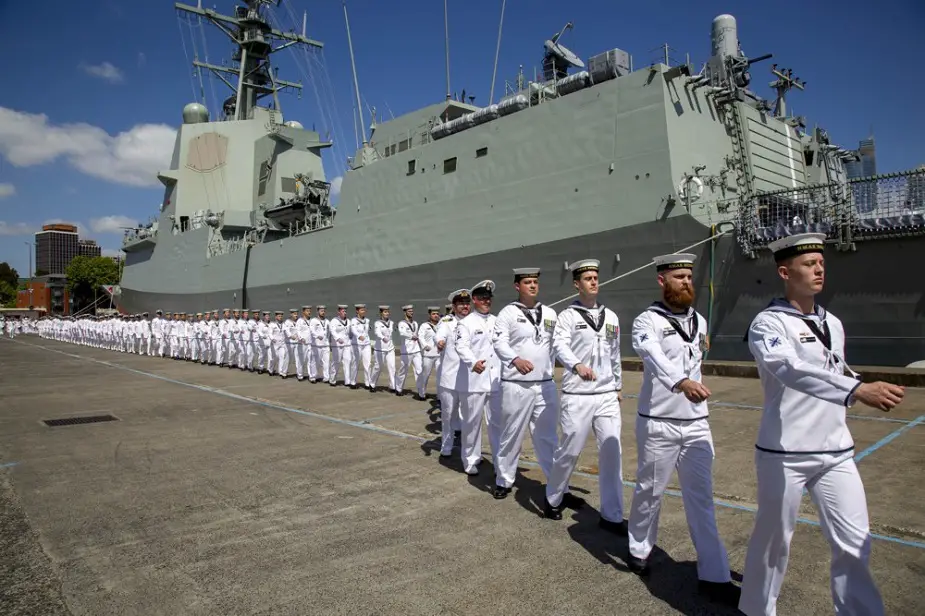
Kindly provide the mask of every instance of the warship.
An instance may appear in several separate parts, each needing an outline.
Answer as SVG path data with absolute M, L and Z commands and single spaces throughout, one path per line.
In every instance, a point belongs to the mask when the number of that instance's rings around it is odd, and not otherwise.
M 858 151 L 838 146 L 824 129 L 788 112 L 787 94 L 807 87 L 792 71 L 770 64 L 771 54 L 748 58 L 740 48 L 735 17 L 722 14 L 711 21 L 709 59 L 701 66 L 661 61 L 634 68 L 630 53 L 614 47 L 582 60 L 562 44 L 564 29 L 543 44 L 542 69 L 531 79 L 521 73 L 497 100 L 480 107 L 447 93 L 446 99 L 363 129 L 362 144 L 348 161 L 336 207 L 321 155 L 333 142 L 282 115 L 278 93 L 301 85 L 278 79 L 271 54 L 290 46 L 318 49 L 323 44 L 299 32 L 274 29 L 265 13 L 272 0 L 246 0 L 229 15 L 179 2 L 174 8 L 221 29 L 233 43 L 232 64 L 193 63 L 218 75 L 232 91 L 215 120 L 200 102 L 185 106 L 169 168 L 157 174 L 166 190 L 156 220 L 125 232 L 125 267 L 114 299 L 122 311 L 199 311 L 230 308 L 285 310 L 307 304 L 442 305 L 449 291 L 489 278 L 497 282 L 496 304 L 514 299 L 512 267 L 541 266 L 543 302 L 562 309 L 574 291 L 567 264 L 586 257 L 601 260 L 601 301 L 621 317 L 623 353 L 631 354 L 630 323 L 657 295 L 652 257 L 669 252 L 696 253 L 697 307 L 710 323 L 710 360 L 751 360 L 743 335 L 752 319 L 781 290 L 767 244 L 782 235 L 811 231 L 827 234 L 827 284 L 820 302 L 843 320 L 848 337 L 847 362 L 857 365 L 903 366 L 925 358 L 925 294 L 921 280 L 901 267 L 925 254 L 925 169 L 850 180 L 845 167 L 858 159 Z M 751 80 L 762 65 L 770 71 L 769 99 L 759 95 Z M 364 122 L 351 45 L 356 112 Z

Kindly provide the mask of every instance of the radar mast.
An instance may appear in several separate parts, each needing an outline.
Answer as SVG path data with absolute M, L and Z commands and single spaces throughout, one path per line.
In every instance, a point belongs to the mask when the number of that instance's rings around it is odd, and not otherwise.
M 253 110 L 261 98 L 272 94 L 276 110 L 281 110 L 278 92 L 287 88 L 301 90 L 302 84 L 278 79 L 270 61 L 271 54 L 294 45 L 322 48 L 324 44 L 306 37 L 304 20 L 301 34 L 281 31 L 273 28 L 264 17 L 263 12 L 267 5 L 279 6 L 282 0 L 244 0 L 243 5 L 236 6 L 233 16 L 223 15 L 211 9 L 204 9 L 200 0 L 196 6 L 174 3 L 177 10 L 203 17 L 225 34 L 237 46 L 232 56 L 233 68 L 206 63 L 195 59 L 192 65 L 209 70 L 235 93 L 225 101 L 223 112 L 226 120 L 246 120 L 252 117 Z M 229 80 L 226 75 L 236 76 L 236 84 Z

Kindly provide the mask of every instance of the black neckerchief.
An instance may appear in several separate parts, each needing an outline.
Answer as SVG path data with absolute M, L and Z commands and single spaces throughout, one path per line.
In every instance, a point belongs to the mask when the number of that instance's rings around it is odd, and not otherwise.
M 603 327 L 606 315 L 606 309 L 602 304 L 597 307 L 600 311 L 598 319 L 598 323 L 595 324 L 588 313 L 589 309 L 577 304 L 570 305 L 570 307 L 576 310 L 590 327 L 598 334 Z
M 670 309 L 661 302 L 655 302 L 647 309 L 651 312 L 658 314 L 667 320 L 672 327 L 685 342 L 689 344 L 693 342 L 697 336 L 699 328 L 699 318 L 694 314 L 689 312 L 692 321 L 691 332 L 689 335 L 674 316 Z
M 348 321 L 345 319 L 342 320 L 338 318 L 338 321 L 346 328 L 348 325 Z
M 525 318 L 529 321 L 536 331 L 537 339 L 541 335 L 542 315 L 542 306 L 538 301 L 533 309 L 528 308 L 519 302 L 513 302 L 514 305 L 524 314 Z M 536 318 L 534 318 L 532 310 L 536 310 Z
M 774 298 L 764 310 L 769 310 L 797 318 L 804 322 L 828 351 L 831 351 L 831 333 L 827 322 L 825 318 L 827 312 L 820 305 L 814 304 L 813 311 L 823 324 L 821 329 L 814 321 L 801 312 L 797 311 L 792 305 L 783 298 Z M 742 340 L 747 342 L 748 338 L 748 330 Z
M 412 320 L 405 319 L 408 325 L 412 332 L 413 333 L 417 332 L 416 331 L 416 323 Z

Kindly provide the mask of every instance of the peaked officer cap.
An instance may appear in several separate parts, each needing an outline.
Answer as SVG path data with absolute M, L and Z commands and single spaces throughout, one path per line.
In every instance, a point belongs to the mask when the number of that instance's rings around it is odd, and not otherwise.
M 448 299 L 451 303 L 460 302 L 468 303 L 470 301 L 471 297 L 470 291 L 467 289 L 459 289 L 449 294 Z
M 475 285 L 470 291 L 470 294 L 473 296 L 479 295 L 486 296 L 484 295 L 491 296 L 495 288 L 495 283 L 490 280 L 483 280 Z
M 692 269 L 693 264 L 696 259 L 696 255 L 688 253 L 678 253 L 676 254 L 671 254 L 658 256 L 653 259 L 658 272 L 677 269 Z
M 776 240 L 768 245 L 769 249 L 774 253 L 774 257 L 776 261 L 781 261 L 790 257 L 802 254 L 811 253 L 822 253 L 824 249 L 825 234 L 819 233 L 803 233 L 789 236 Z

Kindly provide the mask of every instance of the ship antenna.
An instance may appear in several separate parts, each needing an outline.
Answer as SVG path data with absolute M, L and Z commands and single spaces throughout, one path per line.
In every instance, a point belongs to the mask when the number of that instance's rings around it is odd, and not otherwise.
M 448 17 L 447 0 L 444 0 L 444 10 L 445 32 L 445 51 L 446 73 L 446 99 L 448 102 L 451 98 L 450 77 L 449 43 L 448 24 Z
M 776 90 L 777 94 L 774 117 L 786 117 L 787 112 L 786 101 L 786 95 L 789 90 L 795 87 L 800 90 L 804 90 L 806 83 L 797 77 L 793 77 L 793 73 L 792 69 L 778 69 L 777 64 L 773 64 L 771 68 L 771 73 L 778 78 L 769 85 Z
M 496 79 L 497 68 L 502 34 L 502 30 L 504 15 L 506 0 L 502 0 L 501 15 L 499 23 L 496 51 L 493 70 L 492 81 L 490 91 L 489 105 L 493 104 L 493 95 Z
M 271 54 L 296 44 L 321 48 L 323 43 L 308 38 L 303 34 L 283 32 L 272 27 L 261 13 L 264 6 L 274 4 L 278 6 L 282 0 L 246 0 L 246 6 L 237 6 L 233 16 L 224 15 L 210 9 L 203 9 L 201 0 L 197 0 L 197 6 L 175 3 L 177 10 L 197 15 L 206 19 L 229 37 L 236 47 L 234 61 L 238 63 L 238 68 L 214 65 L 196 60 L 192 61 L 195 67 L 208 69 L 234 91 L 234 110 L 230 110 L 231 98 L 227 103 L 226 119 L 249 120 L 260 98 L 272 94 L 277 100 L 277 109 L 279 109 L 277 94 L 281 90 L 288 88 L 301 90 L 303 84 L 276 79 L 270 60 Z M 237 76 L 237 83 L 233 84 L 225 78 L 224 74 Z
M 353 77 L 356 97 L 357 113 L 359 116 L 359 128 L 362 132 L 363 138 L 363 146 L 365 147 L 368 143 L 363 119 L 361 99 L 359 90 L 353 50 L 348 17 L 347 12 L 346 0 L 343 0 L 343 5 L 350 57 Z

